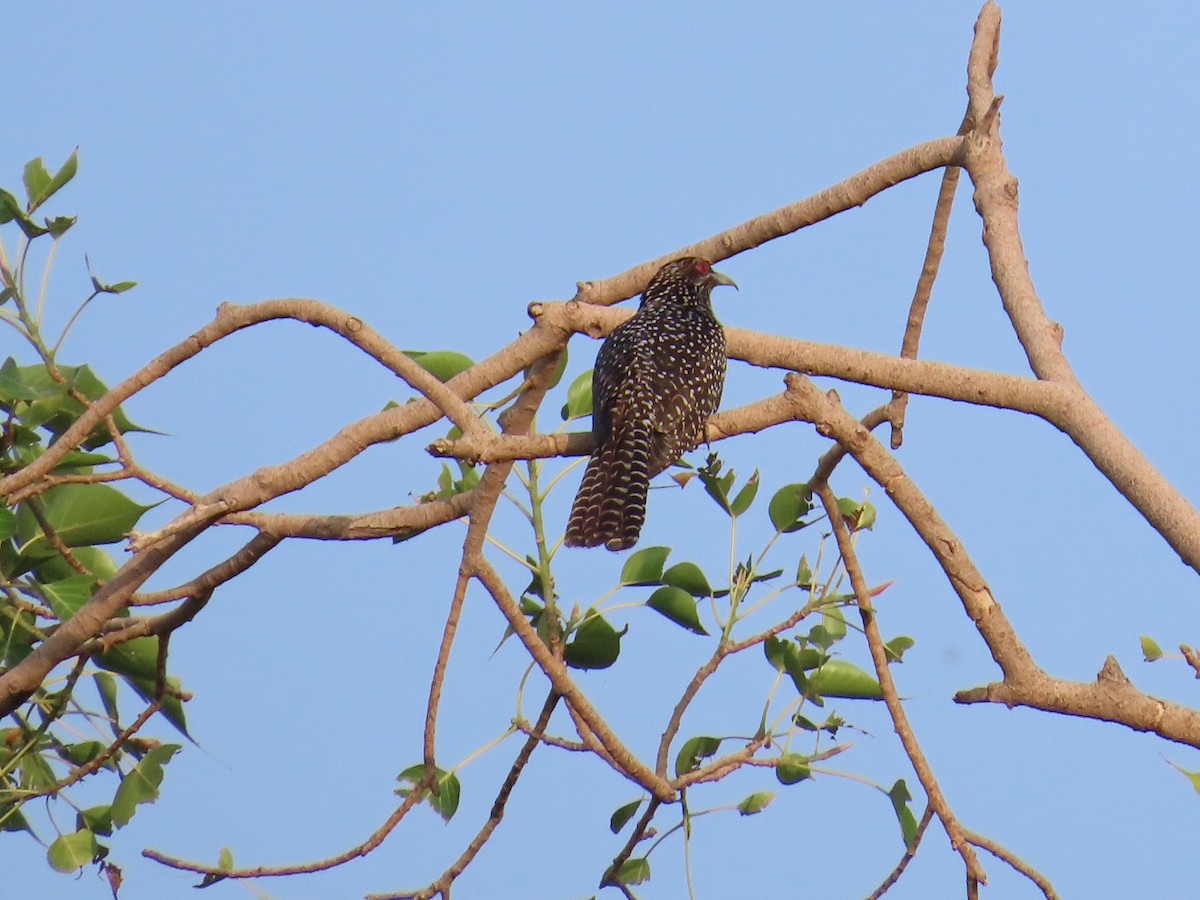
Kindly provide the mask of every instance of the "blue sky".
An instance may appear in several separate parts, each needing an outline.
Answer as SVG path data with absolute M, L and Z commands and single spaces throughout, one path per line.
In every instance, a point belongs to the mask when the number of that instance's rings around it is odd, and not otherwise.
M 17 187 L 25 160 L 41 154 L 53 167 L 79 146 L 81 171 L 59 205 L 81 219 L 62 247 L 52 283 L 51 320 L 63 321 L 86 290 L 83 252 L 103 280 L 138 279 L 135 292 L 97 302 L 64 345 L 65 362 L 88 362 L 113 383 L 210 320 L 219 302 L 308 295 L 352 310 L 401 347 L 491 353 L 526 327 L 529 300 L 569 298 L 578 279 L 606 276 L 818 190 L 897 150 L 956 130 L 965 102 L 965 62 L 977 9 L 970 4 L 604 4 L 345 4 L 84 5 L 52 16 L 32 3 L 7 10 L 5 30 L 21 61 L 8 70 L 0 185 Z M 365 838 L 390 811 L 394 775 L 417 759 L 428 674 L 457 565 L 460 525 L 403 545 L 288 545 L 224 590 L 172 644 L 173 666 L 196 696 L 187 711 L 198 743 L 169 765 L 163 797 L 114 838 L 114 858 L 127 869 L 123 900 L 190 895 L 192 879 L 139 859 L 141 847 L 210 861 L 227 844 L 240 864 L 275 864 L 331 855 Z M 1195 9 L 1087 9 L 1015 1 L 1006 5 L 999 72 L 1005 151 L 1020 182 L 1023 240 L 1037 287 L 1084 385 L 1186 496 L 1200 497 L 1190 408 L 1197 379 L 1195 257 L 1200 182 L 1187 161 L 1196 142 Z M 1181 896 L 1195 885 L 1193 828 L 1200 799 L 1163 758 L 1200 770 L 1198 754 L 1106 725 L 951 702 L 954 691 L 992 679 L 993 663 L 924 550 L 876 488 L 880 523 L 860 544 L 870 581 L 897 580 L 881 602 L 882 629 L 918 641 L 896 673 L 918 735 L 965 825 L 1005 844 L 1047 874 L 1063 896 Z M 1137 635 L 1151 633 L 1166 647 L 1196 640 L 1196 578 L 1060 433 L 1017 415 L 914 399 L 900 459 L 956 528 L 1034 654 L 1053 675 L 1090 680 L 1110 652 L 1146 691 L 1194 704 L 1194 682 L 1178 663 L 1143 664 Z M 280 323 L 225 341 L 128 404 L 132 418 L 170 433 L 135 441 L 141 461 L 200 491 L 300 453 L 406 390 L 329 336 Z M 721 264 L 742 289 L 717 301 L 723 321 L 748 328 L 895 353 L 921 261 L 938 181 L 935 173 L 902 185 L 857 210 Z M 829 777 L 788 789 L 759 817 L 710 816 L 697 825 L 693 855 L 700 897 L 796 889 L 832 897 L 866 895 L 890 869 L 902 849 L 885 799 L 852 781 Z M 619 842 L 606 831 L 609 813 L 637 793 L 598 764 L 539 751 L 500 832 L 456 889 L 460 897 L 587 897 Z M 220 896 L 343 897 L 418 885 L 435 877 L 477 828 L 515 746 L 506 745 L 465 769 L 463 809 L 446 828 L 424 811 L 366 860 L 318 877 L 211 887 Z M 964 177 L 921 351 L 928 358 L 1027 373 L 991 283 Z M 447 688 L 441 754 L 458 761 L 507 726 L 524 663 L 515 645 L 490 657 L 504 626 L 483 592 L 471 593 Z M 645 753 L 704 643 L 636 609 L 619 667 L 580 680 Z M 389 506 L 432 487 L 439 466 L 420 451 L 434 430 L 380 449 L 274 508 L 334 512 Z M 808 428 L 793 426 L 721 447 L 739 473 L 759 468 L 768 488 L 806 477 L 826 443 Z M 77 881 L 50 872 L 35 844 L 18 835 L 0 841 L 5 883 L 26 897 L 107 898 L 107 888 L 88 871 Z M 701 496 L 656 496 L 642 544 L 678 542 L 679 522 L 696 522 L 694 555 L 719 571 L 726 537 Z M 885 784 L 910 775 L 881 710 L 846 703 L 843 713 L 864 728 L 837 766 Z M 754 659 L 699 703 L 689 733 L 752 727 L 767 671 Z M 958 895 L 962 868 L 936 824 L 893 898 Z M 621 559 L 598 553 L 564 556 L 560 590 L 585 606 L 615 581 Z M 245 538 L 231 532 L 200 541 L 161 578 L 165 586 L 206 567 Z M 657 849 L 646 899 L 683 895 L 679 843 Z M 731 366 L 726 407 L 779 390 L 779 373 Z M 1038 897 L 1035 888 L 984 854 L 994 897 Z M 752 771 L 692 803 L 731 803 L 774 780 Z M 859 496 L 868 478 L 849 465 L 834 480 L 838 493 Z M 570 374 L 589 367 L 595 343 L 574 339 Z M 851 408 L 867 410 L 878 393 L 838 386 Z M 567 476 L 552 509 L 563 520 L 577 474 Z M 0 357 L 21 349 L 0 333 Z

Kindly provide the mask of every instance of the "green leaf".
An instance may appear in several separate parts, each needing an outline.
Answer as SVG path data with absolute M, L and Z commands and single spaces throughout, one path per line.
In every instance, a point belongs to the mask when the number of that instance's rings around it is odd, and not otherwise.
M 83 546 L 72 548 L 72 554 L 76 561 L 82 564 L 96 581 L 104 581 L 111 577 L 118 569 L 111 555 L 98 547 Z M 43 556 L 34 560 L 33 568 L 41 582 L 45 583 L 59 581 L 76 576 L 77 572 L 60 553 L 56 552 L 49 556 Z
M 461 795 L 461 786 L 456 774 L 434 767 L 439 790 L 437 795 L 428 790 L 424 790 L 420 799 L 424 800 L 448 823 L 457 810 Z M 425 777 L 425 764 L 416 764 L 406 769 L 398 776 L 398 780 L 410 782 L 414 787 Z M 400 787 L 395 790 L 400 796 L 408 796 L 414 788 L 408 787 Z
M 795 483 L 786 485 L 775 492 L 768 506 L 768 513 L 772 524 L 778 533 L 790 533 L 803 528 L 809 523 L 803 521 L 803 517 L 812 510 L 811 493 L 806 483 Z
M 46 231 L 56 238 L 62 237 L 78 220 L 78 216 L 59 216 L 46 219 Z
M 6 190 L 0 188 L 0 225 L 19 218 L 24 212 L 20 204 L 13 195 Z
M 1187 778 L 1196 792 L 1200 794 L 1200 771 L 1193 772 L 1185 769 L 1170 760 L 1167 760 L 1168 763 Z
M 611 816 L 609 825 L 611 833 L 615 834 L 619 833 L 624 826 L 635 814 L 643 801 L 639 799 L 628 803 L 627 803 L 618 808 Z
M 97 664 L 104 668 L 122 675 L 143 679 L 155 679 L 157 675 L 157 666 L 159 639 L 156 635 L 135 638 L 110 647 L 94 657 Z
M 815 576 L 809 565 L 806 554 L 802 554 L 799 562 L 795 581 L 798 587 L 812 591 L 816 584 Z
M 559 384 L 567 366 L 568 358 L 568 348 L 565 346 L 559 354 L 557 365 L 547 384 L 547 390 L 551 389 Z M 532 364 L 524 370 L 524 377 L 528 378 L 532 368 Z
M 738 812 L 743 816 L 754 815 L 761 811 L 775 799 L 775 793 L 771 791 L 761 791 L 750 794 L 737 805 Z
M 61 622 L 67 621 L 90 599 L 97 585 L 96 579 L 90 575 L 77 575 L 43 585 L 42 590 L 50 606 Z
M 44 426 L 56 437 L 66 431 L 84 411 L 84 406 L 68 393 L 71 387 L 93 402 L 108 393 L 108 388 L 88 366 L 58 366 L 59 374 L 66 380 L 65 384 L 54 380 L 43 365 L 20 367 L 21 377 L 25 384 L 36 388 L 45 395 L 31 404 L 20 416 L 22 423 L 30 427 Z M 153 431 L 131 422 L 120 406 L 113 412 L 113 419 L 120 433 Z M 91 449 L 110 442 L 111 438 L 104 423 L 99 423 L 83 443 L 84 448 Z
M 904 653 L 915 645 L 914 639 L 907 636 L 898 636 L 885 643 L 884 647 L 887 658 L 889 662 L 902 662 Z
M 809 676 L 809 687 L 811 694 L 822 697 L 830 697 L 856 699 L 882 699 L 882 690 L 877 680 L 862 669 L 844 660 L 838 659 L 831 659 Z
M 11 667 L 23 660 L 31 651 L 34 638 L 38 633 L 35 626 L 35 618 L 31 612 L 14 608 L 9 606 L 0 607 L 0 662 Z
M 450 350 L 429 351 L 407 350 L 403 352 L 418 364 L 444 383 L 474 365 L 474 361 L 469 357 L 459 352 Z
M 699 736 L 688 739 L 683 745 L 677 755 L 675 763 L 675 773 L 677 777 L 694 770 L 698 767 L 702 759 L 713 757 L 718 752 L 721 742 L 720 738 L 708 736 Z
M 108 836 L 112 834 L 114 829 L 112 818 L 112 804 L 104 804 L 81 810 L 77 816 L 77 828 L 91 830 L 95 834 L 100 834 Z
M 918 824 L 909 805 L 912 798 L 903 779 L 899 779 L 887 793 L 890 798 L 902 832 L 902 837 L 907 848 L 911 850 L 914 846 Z
M 663 566 L 670 551 L 669 547 L 654 546 L 641 549 L 637 551 L 628 558 L 622 568 L 620 583 L 627 586 L 634 585 L 656 585 L 662 583 Z
M 808 757 L 792 753 L 784 753 L 775 768 L 777 778 L 783 785 L 792 785 L 812 777 Z
M 220 851 L 217 866 L 220 870 L 227 871 L 232 870 L 234 866 L 234 858 L 231 849 L 227 847 L 222 847 Z
M 93 658 L 98 665 L 123 676 L 125 681 L 140 697 L 148 702 L 153 699 L 157 686 L 158 637 L 139 637 L 114 646 Z M 180 690 L 180 680 L 170 675 L 166 680 L 169 691 L 162 699 L 161 714 L 184 735 L 188 735 L 186 720 L 182 702 L 175 694 Z
M 825 606 L 822 610 L 822 626 L 827 637 L 831 644 L 841 640 L 847 635 L 847 625 L 842 608 L 835 606 Z
M 118 542 L 132 529 L 142 514 L 153 506 L 138 504 L 118 490 L 104 484 L 67 484 L 52 488 L 41 495 L 44 517 L 59 539 L 69 547 L 79 547 Z M 18 530 L 22 543 L 18 549 L 23 555 L 32 558 L 56 553 L 38 521 L 25 503 L 18 511 Z
M 177 744 L 163 744 L 148 751 L 131 771 L 122 779 L 114 796 L 112 806 L 112 822 L 115 827 L 121 828 L 130 821 L 138 805 L 154 802 L 158 797 L 158 789 L 164 776 L 163 767 L 182 747 Z
M 79 166 L 79 148 L 75 148 L 62 165 L 46 187 L 38 204 L 45 203 L 75 176 Z
M 47 859 L 52 868 L 60 872 L 67 873 L 73 872 L 92 861 L 100 849 L 94 833 L 86 829 L 81 829 L 73 833 L 61 835 L 51 844 L 47 851 Z
M 0 540 L 4 540 L 12 536 L 16 530 L 16 515 L 10 508 L 4 507 L 0 509 Z
M 865 501 L 860 501 L 844 497 L 838 499 L 837 504 L 838 510 L 846 521 L 847 526 L 851 531 L 871 529 L 875 523 L 877 511 L 874 505 Z
M 712 589 L 699 566 L 691 562 L 682 562 L 674 565 L 669 569 L 662 573 L 661 580 L 663 584 L 679 588 L 685 591 L 694 597 L 710 597 L 713 593 Z
M 643 883 L 649 879 L 651 875 L 649 862 L 647 858 L 628 858 L 621 866 L 617 874 L 617 879 L 621 884 L 630 885 L 635 885 Z
M 44 165 L 41 157 L 36 157 L 28 162 L 24 167 L 23 178 L 28 200 L 28 207 L 31 211 L 42 201 L 51 183 L 51 177 Z
M 1140 636 L 1141 648 L 1146 662 L 1157 660 L 1163 656 L 1163 652 L 1157 642 L 1152 638 L 1146 635 Z
M 786 666 L 785 657 L 787 646 L 790 642 L 777 636 L 772 635 L 765 640 L 763 644 L 765 656 L 769 663 L 778 671 L 785 671 Z
M 746 511 L 752 503 L 757 493 L 759 485 L 759 473 L 756 469 L 745 484 L 732 501 L 729 508 L 731 515 L 735 517 L 740 515 Z
M 568 387 L 567 400 L 561 411 L 561 416 L 564 421 L 591 414 L 593 410 L 593 401 L 592 384 L 593 370 L 589 369 L 576 377 Z
M 696 600 L 686 591 L 678 587 L 664 586 L 655 591 L 647 601 L 646 605 L 678 624 L 699 635 L 708 635 L 707 631 L 700 622 Z
M 621 636 L 606 619 L 591 609 L 564 648 L 564 660 L 568 666 L 578 669 L 602 669 L 612 666 L 619 656 Z
M 93 677 L 97 691 L 114 736 L 118 736 L 121 730 L 119 722 L 119 713 L 117 699 L 117 684 L 112 675 L 106 672 L 97 672 Z
M 98 740 L 87 740 L 61 746 L 60 752 L 62 756 L 75 766 L 84 765 L 94 759 L 104 750 L 106 745 Z
M 723 476 L 718 476 L 719 465 L 711 465 L 697 470 L 697 475 L 701 480 L 709 496 L 728 514 L 734 515 L 728 496 L 735 479 L 735 473 L 732 469 Z

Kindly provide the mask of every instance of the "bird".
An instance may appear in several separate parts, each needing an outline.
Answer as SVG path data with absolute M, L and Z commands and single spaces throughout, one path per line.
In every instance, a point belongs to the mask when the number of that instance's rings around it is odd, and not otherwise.
M 604 546 L 611 551 L 624 550 L 636 545 L 645 517 L 649 481 L 702 441 L 708 419 L 720 404 L 727 364 L 725 335 L 711 307 L 711 290 L 718 285 L 737 286 L 732 278 L 715 270 L 707 259 L 685 256 L 668 262 L 657 271 L 643 292 L 638 311 L 609 335 L 598 352 L 592 378 L 594 450 L 573 503 L 563 543 L 571 548 Z

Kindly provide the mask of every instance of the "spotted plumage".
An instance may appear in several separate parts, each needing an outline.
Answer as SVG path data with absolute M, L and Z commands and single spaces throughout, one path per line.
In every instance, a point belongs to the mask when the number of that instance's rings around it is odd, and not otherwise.
M 737 285 L 702 259 L 688 256 L 665 264 L 653 277 L 644 292 L 638 312 L 612 332 L 599 350 L 593 372 L 593 432 L 596 444 L 572 508 L 564 541 L 567 546 L 603 546 L 615 551 L 634 546 L 644 521 L 649 480 L 702 442 L 707 421 L 720 403 L 727 363 L 724 332 L 711 307 L 711 288 L 721 284 Z

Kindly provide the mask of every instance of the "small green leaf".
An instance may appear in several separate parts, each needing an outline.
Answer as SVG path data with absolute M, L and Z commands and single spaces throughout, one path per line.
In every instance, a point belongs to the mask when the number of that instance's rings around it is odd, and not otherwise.
M 71 154 L 54 175 L 42 198 L 42 204 L 56 193 L 73 178 L 79 168 L 79 148 L 72 150 Z
M 97 290 L 103 293 L 115 294 L 121 294 L 131 289 L 137 285 L 138 281 L 123 281 L 112 284 L 101 284 L 97 283 Z
M 619 833 L 624 826 L 635 814 L 643 801 L 639 799 L 628 803 L 627 803 L 618 808 L 611 816 L 609 825 L 611 833 L 615 834 Z
M 729 509 L 732 516 L 738 516 L 745 512 L 752 503 L 757 493 L 759 485 L 759 472 L 755 470 L 746 483 L 731 502 Z
M 769 663 L 778 671 L 785 671 L 787 646 L 790 642 L 773 635 L 767 638 L 763 644 L 765 656 Z
M 182 747 L 177 744 L 163 744 L 148 751 L 131 771 L 122 779 L 114 796 L 112 806 L 112 822 L 115 827 L 120 828 L 127 824 L 132 817 L 138 805 L 153 802 L 157 799 L 164 773 L 162 768 Z
M 592 386 L 593 370 L 589 369 L 576 377 L 568 387 L 567 401 L 562 408 L 561 416 L 564 421 L 591 414 L 593 410 L 593 399 Z
M 28 200 L 28 206 L 31 211 L 44 199 L 44 195 L 51 183 L 51 177 L 44 165 L 41 157 L 36 157 L 28 162 L 24 167 L 23 178 Z
M 728 496 L 735 479 L 735 473 L 732 469 L 723 476 L 717 476 L 718 466 L 711 464 L 698 470 L 697 474 L 700 478 L 709 496 L 728 514 L 734 515 Z
M 602 669 L 612 666 L 619 656 L 621 636 L 603 616 L 590 609 L 584 619 L 564 648 L 564 660 L 568 666 L 578 669 Z
M 663 584 L 679 588 L 685 591 L 694 597 L 711 597 L 713 592 L 701 568 L 693 562 L 682 562 L 674 565 L 669 569 L 662 573 L 661 580 Z
M 144 679 L 154 679 L 157 675 L 157 665 L 159 640 L 156 636 L 135 638 L 110 647 L 95 657 L 95 661 L 102 667 L 119 674 Z
M 822 610 L 822 626 L 831 643 L 842 640 L 847 634 L 847 626 L 842 608 L 835 606 L 825 606 Z
M 1163 652 L 1157 642 L 1152 638 L 1144 634 L 1140 638 L 1141 648 L 1146 662 L 1157 660 L 1163 656 Z
M 885 643 L 885 652 L 889 662 L 902 662 L 903 656 L 906 651 L 914 646 L 915 642 L 913 638 L 906 636 L 898 636 Z
M 67 621 L 90 599 L 97 585 L 97 581 L 92 575 L 77 575 L 43 585 L 42 590 L 50 606 L 61 622 Z
M 700 622 L 697 603 L 694 597 L 686 591 L 678 587 L 664 586 L 655 591 L 647 601 L 646 605 L 678 624 L 699 635 L 708 635 L 707 631 Z
M 860 501 L 844 497 L 838 499 L 837 504 L 838 510 L 846 521 L 847 527 L 852 531 L 871 529 L 875 523 L 877 512 L 874 505 L 865 501 Z
M 12 536 L 16 530 L 16 516 L 12 509 L 4 507 L 0 509 L 0 540 L 4 540 Z
M 683 745 L 677 755 L 675 763 L 675 773 L 677 777 L 696 769 L 703 759 L 712 757 L 718 752 L 721 742 L 720 738 L 708 736 L 699 736 L 688 739 Z
M 78 216 L 58 216 L 45 219 L 46 225 L 46 231 L 56 238 L 62 237 L 78 220 Z
M 862 669 L 842 659 L 831 659 L 809 676 L 809 686 L 811 694 L 822 697 L 830 697 L 856 699 L 882 699 L 882 690 L 877 680 Z
M 98 740 L 89 740 L 63 745 L 60 749 L 60 754 L 73 765 L 78 766 L 84 765 L 99 756 L 105 749 L 106 745 Z
M 436 796 L 430 791 L 424 791 L 420 799 L 428 801 L 429 805 L 448 823 L 457 810 L 461 795 L 461 786 L 459 780 L 454 772 L 447 772 L 435 766 L 435 772 L 438 782 L 439 791 Z M 406 769 L 398 776 L 398 780 L 410 782 L 414 787 L 425 777 L 425 764 L 416 764 Z M 412 787 L 400 787 L 395 790 L 400 796 L 406 796 L 412 791 Z
M 649 880 L 651 874 L 648 859 L 644 858 L 628 858 L 621 866 L 617 874 L 617 879 L 621 884 L 630 885 L 637 885 Z
M 792 785 L 812 777 L 808 758 L 799 754 L 787 753 L 781 756 L 779 761 L 775 768 L 777 778 L 783 785 Z
M 647 547 L 637 551 L 628 558 L 622 568 L 620 583 L 627 586 L 640 585 L 656 585 L 662 583 L 663 565 L 670 552 L 670 547 L 655 546 Z
M 1200 794 L 1200 771 L 1193 772 L 1185 769 L 1170 760 L 1167 760 L 1168 763 L 1187 778 L 1196 792 Z
M 800 588 L 809 590 L 811 591 L 816 585 L 815 576 L 810 567 L 806 555 L 802 554 L 798 565 L 796 577 L 796 583 Z
M 81 829 L 73 833 L 61 835 L 48 847 L 47 858 L 52 868 L 60 872 L 67 873 L 73 872 L 92 861 L 100 849 L 94 833 L 87 829 Z
M 914 846 L 918 824 L 909 805 L 912 798 L 903 779 L 899 779 L 887 793 L 890 798 L 902 832 L 902 837 L 907 848 L 911 850 Z
M 457 351 L 447 350 L 429 351 L 407 350 L 403 352 L 418 364 L 444 383 L 474 365 L 474 361 L 469 357 Z
M 0 661 L 9 666 L 15 665 L 25 658 L 31 651 L 35 635 L 38 635 L 33 614 L 26 610 L 20 610 L 7 606 L 0 607 Z
M 568 361 L 568 348 L 564 346 L 558 356 L 558 360 L 554 370 L 547 384 L 547 390 L 554 388 L 559 384 L 565 372 Z M 532 367 L 532 365 L 524 370 L 525 378 L 529 377 Z
M 768 506 L 768 513 L 772 524 L 778 533 L 790 533 L 805 527 L 807 523 L 802 518 L 812 510 L 811 493 L 806 483 L 793 483 L 780 488 L 773 496 Z
M 771 791 L 758 791 L 748 796 L 737 805 L 738 812 L 743 816 L 754 815 L 761 811 L 775 799 L 775 793 Z
M 101 834 L 107 836 L 111 835 L 114 829 L 112 818 L 112 804 L 104 804 L 81 810 L 77 816 L 77 827 L 82 830 L 86 829 L 91 831 L 95 834 Z
M 115 678 L 107 672 L 97 672 L 93 677 L 94 681 L 113 734 L 117 736 L 121 730 L 119 723 L 119 714 L 117 700 L 117 686 Z

